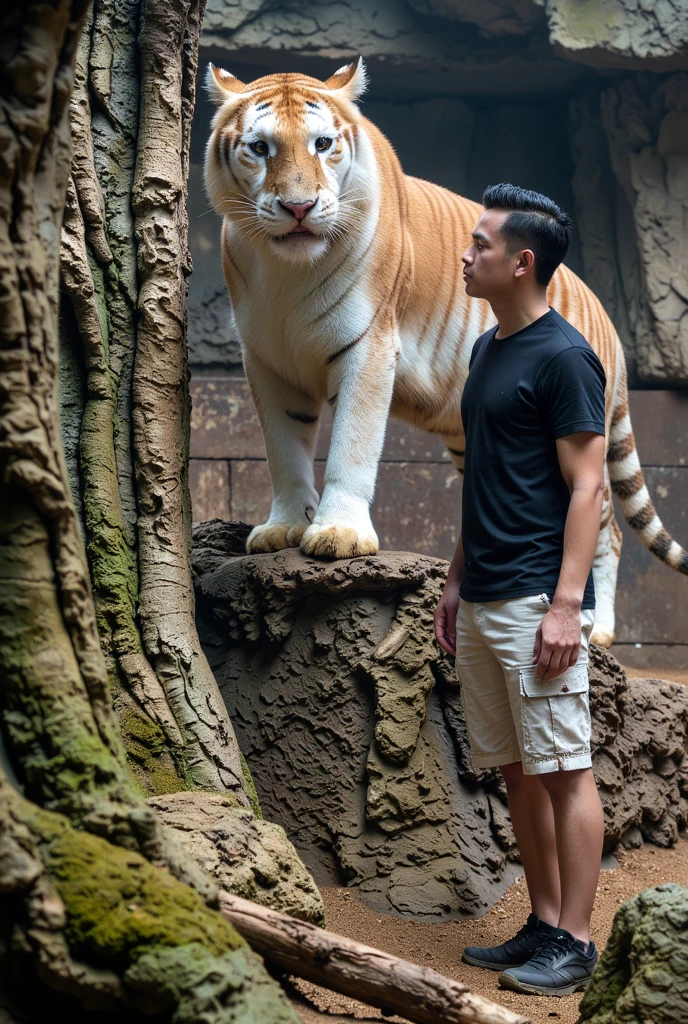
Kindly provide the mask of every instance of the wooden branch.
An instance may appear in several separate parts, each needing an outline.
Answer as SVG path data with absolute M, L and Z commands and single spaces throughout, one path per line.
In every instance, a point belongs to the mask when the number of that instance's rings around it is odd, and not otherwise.
M 432 970 L 404 960 L 222 891 L 220 895 L 220 911 L 256 951 L 267 960 L 289 973 L 406 1018 L 416 1024 L 530 1024 L 527 1019 L 483 997 L 471 993 L 467 987 Z

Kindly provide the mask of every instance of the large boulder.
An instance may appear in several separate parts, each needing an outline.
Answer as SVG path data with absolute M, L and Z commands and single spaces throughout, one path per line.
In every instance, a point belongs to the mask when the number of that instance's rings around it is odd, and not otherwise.
M 688 1020 L 688 947 L 685 942 L 688 931 L 688 889 L 670 882 L 640 893 L 622 905 L 615 915 L 612 932 L 589 987 L 580 1005 L 579 1024 L 685 1024 Z
M 226 795 L 185 791 L 148 798 L 148 804 L 153 807 L 164 824 L 173 829 L 180 847 L 212 878 L 218 887 L 241 897 L 309 922 L 324 924 L 324 906 L 318 889 L 281 826 L 261 819 Z
M 476 770 L 471 762 L 460 694 L 451 660 L 440 651 L 433 638 L 432 616 L 446 576 L 447 562 L 407 552 L 381 552 L 377 555 L 326 563 L 304 557 L 297 549 L 250 557 L 241 554 L 249 526 L 214 521 L 196 526 L 194 558 L 199 631 L 249 766 L 266 816 L 280 823 L 320 883 L 352 885 L 373 908 L 431 919 L 486 912 L 516 876 L 517 853 L 499 772 Z M 590 678 L 596 773 L 605 811 L 606 849 L 647 840 L 670 845 L 688 821 L 688 690 L 659 680 L 628 680 L 620 666 L 604 651 L 592 649 Z

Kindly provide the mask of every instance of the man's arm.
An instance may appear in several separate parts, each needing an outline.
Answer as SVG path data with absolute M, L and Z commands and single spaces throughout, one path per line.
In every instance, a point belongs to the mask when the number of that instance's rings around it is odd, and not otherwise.
M 435 634 L 440 647 L 452 656 L 456 655 L 456 620 L 460 601 L 459 590 L 464 568 L 464 553 L 461 533 L 460 532 L 454 556 L 450 565 L 442 595 L 434 614 L 434 624 Z
M 563 558 L 559 579 L 550 609 L 544 617 L 537 632 L 533 661 L 537 666 L 536 677 L 545 680 L 554 679 L 577 661 L 580 647 L 581 609 L 585 586 L 593 561 L 598 539 L 604 483 L 605 440 L 602 435 L 586 431 L 558 438 L 556 442 L 560 469 L 572 495 L 565 525 Z

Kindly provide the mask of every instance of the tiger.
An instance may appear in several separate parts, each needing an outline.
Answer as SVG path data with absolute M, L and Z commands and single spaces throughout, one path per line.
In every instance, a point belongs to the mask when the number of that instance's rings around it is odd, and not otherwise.
M 308 556 L 339 559 L 377 553 L 380 544 L 369 515 L 388 418 L 394 415 L 441 438 L 459 472 L 463 471 L 465 443 L 459 406 L 474 341 L 496 321 L 487 302 L 465 296 L 461 258 L 483 207 L 433 183 L 405 174 L 390 142 L 357 106 L 368 80 L 361 56 L 322 81 L 299 73 L 272 73 L 245 84 L 230 72 L 209 64 L 205 84 L 216 107 L 204 161 L 205 187 L 212 206 L 222 218 L 221 258 L 249 386 L 263 432 L 273 493 L 269 518 L 252 529 L 245 544 L 248 554 L 298 547 Z M 606 373 L 606 460 L 602 517 L 593 570 L 597 604 L 593 643 L 609 648 L 615 635 L 614 604 L 621 538 L 610 495 L 613 490 L 631 527 L 651 552 L 672 568 L 688 575 L 688 554 L 667 532 L 654 508 L 641 471 L 629 414 L 626 364 L 619 337 L 596 295 L 563 263 L 548 286 L 547 302 L 584 335 L 600 358 Z M 321 497 L 314 484 L 315 443 L 325 401 L 333 408 L 332 432 Z

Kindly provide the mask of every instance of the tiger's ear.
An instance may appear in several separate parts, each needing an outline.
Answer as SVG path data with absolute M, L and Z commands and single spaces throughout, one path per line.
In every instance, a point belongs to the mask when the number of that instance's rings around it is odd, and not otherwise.
M 338 69 L 324 84 L 327 89 L 338 92 L 344 98 L 354 102 L 358 100 L 367 87 L 368 81 L 367 72 L 361 55 L 352 62 Z
M 206 74 L 205 85 L 211 99 L 217 106 L 221 106 L 234 96 L 245 91 L 246 86 L 231 73 L 209 63 Z

